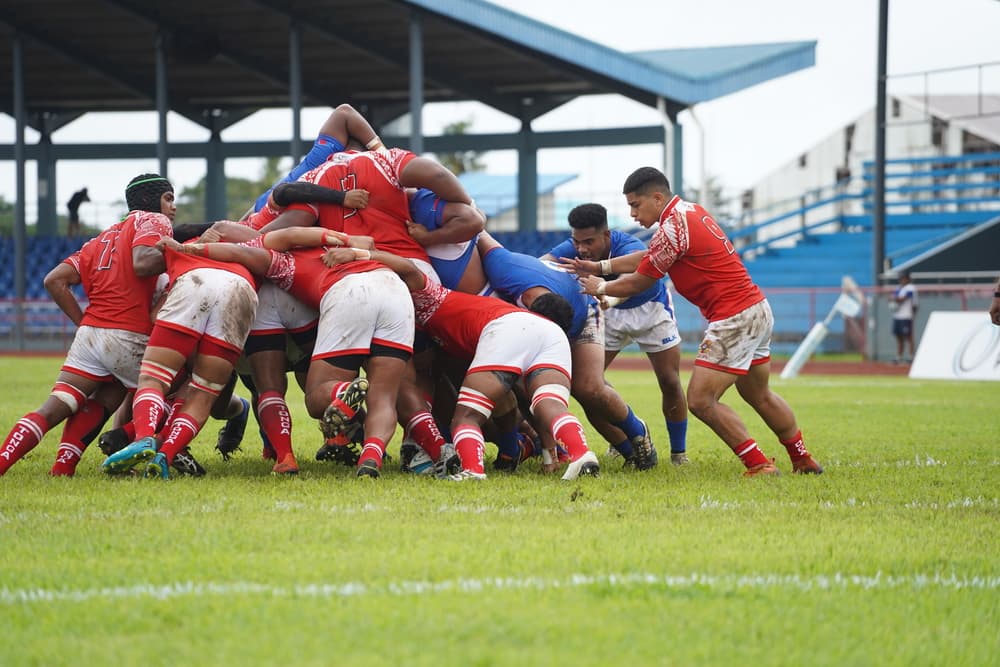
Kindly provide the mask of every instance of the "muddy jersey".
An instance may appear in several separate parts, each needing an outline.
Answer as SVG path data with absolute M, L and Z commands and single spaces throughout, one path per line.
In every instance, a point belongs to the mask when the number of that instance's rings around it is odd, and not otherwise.
M 661 214 L 659 223 L 649 244 L 648 251 L 636 271 L 658 280 L 668 273 L 677 291 L 699 309 L 709 322 L 728 318 L 763 300 L 765 296 L 752 281 L 732 243 L 709 213 L 701 206 L 674 196 Z
M 429 261 L 425 249 L 409 235 L 405 222 L 410 219 L 409 200 L 399 181 L 399 173 L 416 156 L 411 152 L 395 148 L 385 152 L 365 151 L 346 151 L 334 154 L 328 161 L 303 175 L 300 180 L 339 190 L 364 189 L 369 191 L 368 205 L 363 209 L 351 209 L 332 204 L 293 204 L 286 210 L 304 210 L 315 214 L 319 226 L 353 235 L 373 236 L 377 248 L 407 258 Z
M 109 228 L 84 244 L 82 248 L 64 261 L 77 269 L 89 301 L 80 324 L 101 328 L 120 329 L 149 335 L 152 328 L 150 309 L 158 275 L 140 277 L 135 274 L 132 252 L 135 247 L 154 246 L 161 238 L 173 235 L 170 219 L 163 214 L 144 211 L 131 211 L 123 221 Z
M 483 329 L 488 325 L 505 314 L 516 312 L 529 312 L 510 303 L 498 299 L 467 294 L 450 290 L 428 279 L 423 289 L 410 293 L 413 299 L 417 326 L 427 332 L 448 354 L 467 360 L 473 360 Z M 540 315 L 530 314 L 543 319 Z
M 176 282 L 177 278 L 193 270 L 203 268 L 213 268 L 231 272 L 245 279 L 255 290 L 259 288 L 260 281 L 242 264 L 217 260 L 202 256 L 179 252 L 168 249 L 165 253 L 166 266 L 171 286 Z

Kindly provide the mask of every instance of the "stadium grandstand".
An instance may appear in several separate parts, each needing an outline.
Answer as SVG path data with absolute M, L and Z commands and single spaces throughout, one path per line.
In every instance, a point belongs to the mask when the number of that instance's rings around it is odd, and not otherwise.
M 538 256 L 566 237 L 561 222 L 573 204 L 554 195 L 575 173 L 538 174 L 538 150 L 592 145 L 663 144 L 664 170 L 677 192 L 684 192 L 682 127 L 676 115 L 694 105 L 813 66 L 816 43 L 811 41 L 624 53 L 479 0 L 374 0 L 363 13 L 353 12 L 349 31 L 332 19 L 353 5 L 345 0 L 329 0 L 291 7 L 278 2 L 107 1 L 11 0 L 0 12 L 0 65 L 15 76 L 0 81 L 0 110 L 18 119 L 18 139 L 0 147 L 0 159 L 17 162 L 21 193 L 27 161 L 37 163 L 38 203 L 29 207 L 20 196 L 12 224 L 0 228 L 0 344 L 9 349 L 65 347 L 73 326 L 48 301 L 40 279 L 83 241 L 59 235 L 54 166 L 61 160 L 157 158 L 164 174 L 171 158 L 204 159 L 206 178 L 206 219 L 218 219 L 226 209 L 225 159 L 238 157 L 301 156 L 312 140 L 300 121 L 301 109 L 352 103 L 380 130 L 406 124 L 410 134 L 382 134 L 386 142 L 420 152 L 517 150 L 517 175 L 464 174 L 468 190 L 490 214 L 490 228 L 510 248 Z M 872 275 L 872 111 L 812 148 L 741 196 L 737 214 L 722 220 L 758 282 L 776 296 L 776 349 L 791 348 L 838 297 L 842 276 L 849 275 L 877 296 L 881 277 Z M 978 234 L 996 234 L 1000 203 L 1000 135 L 996 127 L 997 100 L 981 93 L 966 96 L 892 97 L 892 112 L 901 129 L 890 133 L 887 166 L 886 275 L 956 244 L 976 245 Z M 664 122 L 647 127 L 535 132 L 530 122 L 580 96 L 614 93 L 658 110 Z M 161 121 L 158 142 L 57 145 L 51 133 L 90 112 L 156 110 Z M 475 100 L 521 120 L 520 132 L 423 136 L 421 120 L 425 103 Z M 266 107 L 293 110 L 288 141 L 223 142 L 221 131 Z M 207 143 L 170 142 L 166 135 L 166 112 L 177 113 L 212 132 Z M 687 303 L 678 298 L 678 321 L 687 344 L 696 341 L 704 323 Z M 836 351 L 860 345 L 847 328 L 836 328 L 823 348 Z M 332 75 L 326 64 L 349 56 L 355 66 Z M 40 132 L 37 144 L 23 143 L 24 126 Z

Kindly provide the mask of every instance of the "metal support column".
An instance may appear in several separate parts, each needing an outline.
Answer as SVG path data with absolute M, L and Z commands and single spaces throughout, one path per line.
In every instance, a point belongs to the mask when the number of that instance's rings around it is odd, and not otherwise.
M 423 154 L 424 150 L 422 119 L 422 112 L 424 101 L 423 33 L 422 15 L 417 11 L 413 11 L 410 16 L 409 31 L 409 85 L 411 132 L 410 150 L 417 155 Z
M 56 162 L 53 154 L 52 145 L 50 123 L 47 115 L 42 115 L 40 122 L 41 131 L 38 144 L 39 152 L 37 163 L 38 182 L 37 191 L 38 207 L 37 234 L 41 236 L 55 236 L 58 232 L 57 193 L 56 174 Z
M 885 207 L 886 95 L 888 13 L 889 0 L 879 0 L 879 28 L 877 66 L 877 80 L 875 122 L 875 138 L 873 184 L 873 207 L 872 211 L 873 239 L 872 253 L 873 257 L 873 285 L 878 286 L 885 262 Z
M 15 34 L 12 43 L 13 102 L 15 122 L 15 141 L 14 152 L 16 179 L 16 191 L 14 214 L 14 274 L 15 296 L 17 300 L 14 334 L 14 349 L 23 350 L 25 342 L 24 329 L 24 304 L 26 281 L 26 229 L 25 194 L 26 190 L 24 133 L 25 129 L 25 96 L 23 40 L 19 34 Z
M 530 121 L 522 120 L 518 153 L 518 231 L 525 232 L 535 232 L 538 228 L 538 201 L 537 149 Z
M 226 187 L 226 181 L 223 149 L 221 135 L 222 116 L 220 110 L 213 110 L 209 116 L 211 133 L 206 152 L 206 192 L 205 209 L 206 221 L 212 221 L 230 218 L 227 211 L 228 205 Z
M 677 120 L 676 116 L 672 117 L 673 129 L 673 154 L 672 154 L 674 178 L 672 182 L 674 192 L 683 196 L 684 191 L 683 156 L 683 127 Z
M 292 134 L 290 148 L 293 165 L 298 164 L 303 155 L 301 137 L 302 83 L 301 52 L 301 28 L 297 22 L 292 21 L 289 27 L 289 89 L 290 105 L 292 112 Z
M 168 157 L 167 114 L 169 109 L 168 100 L 168 89 L 166 55 L 166 41 L 167 37 L 162 29 L 157 34 L 155 45 L 155 90 L 159 132 L 157 146 L 157 156 L 159 167 L 159 174 L 164 177 L 168 177 L 167 169 Z
M 657 110 L 660 114 L 663 127 L 663 159 L 662 170 L 668 181 L 673 192 L 678 192 L 675 183 L 674 163 L 674 132 L 673 128 L 674 124 L 671 119 L 667 109 L 666 100 L 661 97 L 657 97 Z

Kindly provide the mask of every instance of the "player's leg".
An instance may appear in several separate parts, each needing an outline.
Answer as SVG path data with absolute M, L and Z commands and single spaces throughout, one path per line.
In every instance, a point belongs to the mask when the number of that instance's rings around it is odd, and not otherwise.
M 484 424 L 491 416 L 497 401 L 501 399 L 517 378 L 516 374 L 500 371 L 469 372 L 462 381 L 450 428 L 457 454 L 461 463 L 461 469 L 448 477 L 456 482 L 468 479 L 485 479 L 486 475 L 484 466 L 485 442 L 482 430 Z
M 373 344 L 371 354 L 365 364 L 368 389 L 365 400 L 365 413 L 364 425 L 365 439 L 358 463 L 357 473 L 358 477 L 379 477 L 386 448 L 395 430 L 397 421 L 396 406 L 401 378 L 409 356 L 393 348 Z
M 805 446 L 801 432 L 791 408 L 781 396 L 771 390 L 769 384 L 770 362 L 752 365 L 748 374 L 739 378 L 736 382 L 736 387 L 741 396 L 760 416 L 786 449 L 793 466 L 793 472 L 807 474 L 819 474 L 823 472 L 822 467 L 814 460 Z
M 580 339 L 572 345 L 572 394 L 583 408 L 589 421 L 607 441 L 621 451 L 632 451 L 631 460 L 639 471 L 651 468 L 657 464 L 657 455 L 646 424 L 634 414 L 631 408 L 611 385 L 607 383 L 604 374 L 604 351 L 601 342 Z
M 665 350 L 647 353 L 661 393 L 661 409 L 664 416 L 670 442 L 672 464 L 681 465 L 687 462 L 686 449 L 687 414 L 688 410 L 684 389 L 680 376 L 680 345 Z
M 50 471 L 51 476 L 73 476 L 80 460 L 87 447 L 98 435 L 109 417 L 124 400 L 128 393 L 125 387 L 118 381 L 102 383 L 96 391 L 83 405 L 80 409 L 66 420 L 55 461 Z
M 212 406 L 230 383 L 233 375 L 234 362 L 238 354 L 218 349 L 211 345 L 203 344 L 195 360 L 191 374 L 186 387 L 186 398 L 181 409 L 176 414 L 172 414 L 166 430 L 167 436 L 159 450 L 147 465 L 146 476 L 164 478 L 169 476 L 168 466 L 173 465 L 175 456 L 189 445 L 201 430 L 211 413 Z
M 99 384 L 96 380 L 63 370 L 59 374 L 50 394 L 39 408 L 22 416 L 7 435 L 0 447 L 0 475 L 4 475 L 10 467 L 26 454 L 36 447 L 47 432 L 76 412 L 84 405 L 88 397 Z
M 564 480 L 571 480 L 583 475 L 599 475 L 599 464 L 596 456 L 588 447 L 582 424 L 568 409 L 570 390 L 569 378 L 562 372 L 549 368 L 532 372 L 525 380 L 526 389 L 531 397 L 530 411 L 536 421 L 555 441 L 566 449 L 569 455 L 570 461 L 563 476 Z M 551 454 L 547 458 L 553 458 Z

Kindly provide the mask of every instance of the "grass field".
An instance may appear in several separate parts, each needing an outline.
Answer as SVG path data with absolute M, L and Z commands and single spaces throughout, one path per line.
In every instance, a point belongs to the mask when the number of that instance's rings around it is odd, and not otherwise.
M 457 484 L 401 475 L 394 465 L 377 481 L 355 479 L 351 470 L 311 460 L 320 438 L 293 394 L 302 475 L 292 479 L 272 477 L 259 456 L 259 437 L 249 428 L 243 452 L 226 465 L 211 451 L 219 423 L 211 423 L 192 449 L 210 472 L 204 479 L 108 480 L 97 470 L 102 457 L 96 446 L 87 452 L 75 479 L 48 478 L 60 428 L 0 480 L 0 665 L 250 665 L 647 665 L 676 664 L 897 665 L 996 665 L 1000 659 L 1000 453 L 1000 385 L 987 383 L 911 381 L 905 378 L 805 376 L 774 385 L 796 410 L 810 449 L 826 468 L 824 476 L 742 480 L 740 462 L 698 422 L 689 429 L 690 466 L 677 469 L 665 463 L 647 473 L 624 472 L 591 430 L 587 432 L 603 463 L 602 477 L 569 483 L 540 475 L 532 462 L 510 477 L 493 474 L 486 482 Z M 0 358 L 0 428 L 7 429 L 46 396 L 61 360 Z M 614 371 L 609 377 L 651 427 L 662 454 L 669 451 L 651 373 Z M 731 399 L 768 453 L 788 472 L 785 452 L 733 395 Z

